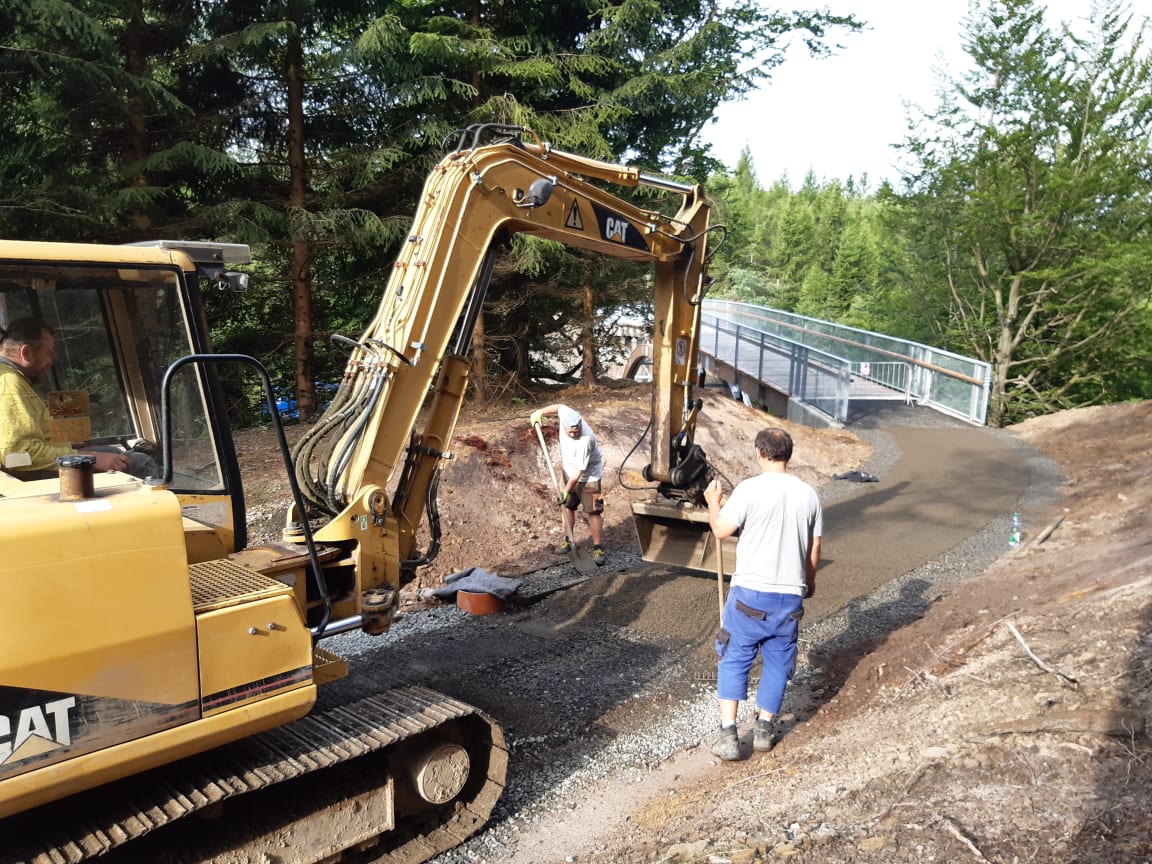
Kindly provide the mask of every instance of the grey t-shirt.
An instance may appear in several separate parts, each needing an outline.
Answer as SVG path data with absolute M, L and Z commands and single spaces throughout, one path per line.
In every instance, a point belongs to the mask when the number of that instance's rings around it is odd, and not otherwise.
M 743 481 L 737 485 L 728 501 L 721 508 L 720 515 L 741 528 L 737 544 L 737 562 L 731 585 L 764 592 L 804 595 L 806 591 L 806 567 L 812 539 L 822 536 L 822 508 L 816 491 L 799 478 L 787 473 L 766 472 Z

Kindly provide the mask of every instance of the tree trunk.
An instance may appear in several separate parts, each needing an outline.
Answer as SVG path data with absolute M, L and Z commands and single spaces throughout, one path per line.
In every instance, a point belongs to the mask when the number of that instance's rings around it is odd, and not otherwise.
M 529 346 L 529 342 L 527 338 L 518 338 L 514 341 L 515 361 L 515 377 L 516 381 L 523 385 L 528 384 L 531 378 L 531 362 Z
M 1021 283 L 1019 275 L 1014 276 L 1006 284 L 998 283 L 990 276 L 991 268 L 984 256 L 982 249 L 978 244 L 975 251 L 977 267 L 985 293 L 994 299 L 996 318 L 996 340 L 991 357 L 993 377 L 989 402 L 988 425 L 999 428 L 1003 425 L 1007 416 L 1009 400 L 1009 375 L 1017 345 L 1015 333 L 1019 325 L 1021 294 Z
M 992 378 L 990 390 L 987 425 L 998 428 L 1003 425 L 1008 405 L 1008 376 L 1014 353 L 1014 342 L 1009 324 L 1005 322 L 1000 325 L 997 342 L 992 359 Z
M 296 30 L 287 43 L 285 74 L 287 89 L 288 133 L 288 155 L 290 171 L 289 222 L 297 224 L 292 230 L 291 274 L 294 306 L 294 350 L 297 406 L 301 420 L 311 420 L 317 410 L 313 375 L 311 246 L 306 227 L 299 225 L 297 215 L 304 211 L 308 203 L 308 167 L 305 149 L 303 49 L 299 34 L 302 22 L 296 19 Z
M 474 325 L 472 337 L 472 358 L 470 378 L 474 396 L 480 402 L 486 401 L 489 395 L 487 376 L 487 365 L 485 332 L 483 308 L 481 308 Z M 483 79 L 479 69 L 473 69 L 471 78 L 476 91 L 472 101 L 473 107 L 477 108 L 484 102 Z M 471 12 L 471 23 L 475 26 L 480 26 L 483 10 L 483 3 L 479 0 L 473 0 Z
M 475 398 L 480 402 L 485 401 L 488 397 L 486 342 L 483 310 L 477 316 L 473 330 L 472 343 L 472 357 L 470 378 Z
M 583 316 L 581 340 L 582 345 L 583 365 L 581 381 L 581 386 L 590 389 L 595 385 L 597 371 L 596 350 L 593 330 L 595 306 L 592 279 L 593 262 L 585 260 L 584 268 L 583 303 Z

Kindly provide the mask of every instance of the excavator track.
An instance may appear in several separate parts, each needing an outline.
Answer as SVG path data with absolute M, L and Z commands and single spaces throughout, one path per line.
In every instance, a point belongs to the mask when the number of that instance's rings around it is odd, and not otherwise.
M 417 864 L 459 844 L 485 824 L 503 789 L 508 754 L 502 732 L 482 711 L 423 687 L 406 687 L 313 713 L 298 721 L 239 742 L 0 821 L 0 861 L 15 864 L 75 864 L 100 856 L 102 862 L 277 862 L 281 864 L 310 864 L 351 859 Z

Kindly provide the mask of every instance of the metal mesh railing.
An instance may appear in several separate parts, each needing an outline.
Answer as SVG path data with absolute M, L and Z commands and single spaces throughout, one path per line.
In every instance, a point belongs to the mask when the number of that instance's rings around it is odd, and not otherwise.
M 851 364 L 846 360 L 823 351 L 768 333 L 757 327 L 734 322 L 706 311 L 701 314 L 701 350 L 741 372 L 772 385 L 805 403 L 815 407 L 842 423 L 847 420 L 851 374 Z
M 991 369 L 988 363 L 922 344 L 766 307 L 732 301 L 708 299 L 703 310 L 715 320 L 727 322 L 727 326 L 759 331 L 775 339 L 803 346 L 849 364 L 854 375 L 900 392 L 904 398 L 982 426 L 986 420 Z

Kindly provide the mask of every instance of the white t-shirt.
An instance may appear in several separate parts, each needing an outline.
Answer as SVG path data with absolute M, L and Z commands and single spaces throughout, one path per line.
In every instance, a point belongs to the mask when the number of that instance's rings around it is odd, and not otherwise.
M 570 478 L 579 474 L 581 483 L 600 480 L 602 471 L 602 461 L 601 452 L 594 435 L 589 428 L 586 422 L 581 421 L 581 436 L 575 440 L 563 430 L 560 431 L 559 437 L 563 469 L 566 477 Z
M 737 562 L 731 585 L 764 592 L 803 595 L 806 591 L 806 568 L 812 539 L 822 536 L 822 508 L 816 491 L 799 478 L 787 473 L 766 472 L 743 481 L 737 485 L 728 501 L 721 508 L 720 515 L 741 528 L 737 544 Z

